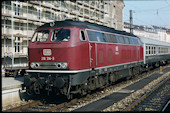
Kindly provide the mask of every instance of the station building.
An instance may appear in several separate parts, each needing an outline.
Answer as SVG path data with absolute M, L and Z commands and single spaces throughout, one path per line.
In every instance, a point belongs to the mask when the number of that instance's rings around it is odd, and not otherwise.
M 81 0 L 68 0 L 64 1 L 64 0 L 51 1 L 45 0 L 47 1 L 29 1 L 20 0 L 16 1 L 3 1 L 1 5 L 1 28 L 2 32 L 1 41 L 1 48 L 2 54 L 1 59 L 2 65 L 1 69 L 4 69 L 5 66 L 9 66 L 13 67 L 20 66 L 27 66 L 28 56 L 28 45 L 31 38 L 33 34 L 35 29 L 43 24 L 54 21 L 55 20 L 59 21 L 61 20 L 70 19 L 82 21 L 87 21 L 114 28 L 119 30 L 123 30 L 123 12 L 124 4 L 123 0 Z

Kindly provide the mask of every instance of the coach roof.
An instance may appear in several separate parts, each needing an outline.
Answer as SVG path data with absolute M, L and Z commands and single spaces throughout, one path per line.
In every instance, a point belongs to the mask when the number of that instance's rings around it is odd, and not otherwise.
M 170 43 L 158 40 L 147 37 L 138 36 L 144 44 L 153 45 L 167 46 L 169 46 L 170 48 Z
M 54 26 L 52 26 L 53 27 L 70 27 L 68 26 L 72 27 L 70 26 L 75 27 L 81 27 L 91 29 L 102 31 L 114 33 L 125 35 L 136 37 L 136 36 L 130 33 L 128 33 L 124 31 L 115 30 L 114 28 L 106 27 L 108 26 L 99 25 L 94 23 L 86 22 L 76 21 L 70 20 L 67 20 L 63 21 L 56 21 L 54 22 Z M 47 23 L 37 28 L 42 28 L 51 27 L 51 26 L 50 27 L 50 23 Z

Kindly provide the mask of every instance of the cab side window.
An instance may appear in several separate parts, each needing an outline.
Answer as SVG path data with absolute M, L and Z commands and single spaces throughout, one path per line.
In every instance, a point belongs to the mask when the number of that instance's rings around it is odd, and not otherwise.
M 86 41 L 85 34 L 83 30 L 80 30 L 80 40 L 82 41 Z

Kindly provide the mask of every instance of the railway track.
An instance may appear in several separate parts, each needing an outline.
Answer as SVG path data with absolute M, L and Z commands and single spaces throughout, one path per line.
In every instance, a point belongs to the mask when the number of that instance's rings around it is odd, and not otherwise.
M 133 103 L 124 110 L 125 111 L 161 111 L 164 106 L 170 98 L 170 92 L 169 94 L 170 88 L 170 76 L 169 76 L 163 80 L 149 91 Z
M 149 72 L 145 73 L 144 73 L 141 75 L 136 77 L 131 80 L 124 81 L 120 83 L 118 83 L 114 85 L 112 85 L 104 89 L 98 89 L 98 91 L 91 92 L 91 93 L 86 95 L 86 96 L 80 98 L 76 98 L 70 101 L 62 100 L 61 102 L 61 98 L 57 100 L 57 99 L 50 99 L 53 101 L 47 100 L 39 101 L 35 101 L 27 105 L 26 105 L 11 109 L 5 111 L 10 112 L 38 112 L 36 111 L 45 112 L 49 112 L 53 111 L 57 112 L 64 111 L 73 111 L 89 104 L 99 100 L 111 94 L 116 91 L 121 89 L 131 84 L 132 82 L 139 81 L 138 79 L 144 78 L 153 73 L 157 72 L 160 69 L 155 69 Z M 166 65 L 165 67 L 167 67 Z
M 163 112 L 170 111 L 170 99 L 165 105 L 161 111 Z

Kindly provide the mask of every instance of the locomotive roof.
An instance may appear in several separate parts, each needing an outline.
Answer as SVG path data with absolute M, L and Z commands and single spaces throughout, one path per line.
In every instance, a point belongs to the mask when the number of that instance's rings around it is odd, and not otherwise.
M 54 21 L 55 24 L 52 27 L 68 27 L 68 26 L 72 27 L 70 26 L 75 27 L 81 27 L 91 29 L 102 31 L 114 33 L 125 35 L 136 37 L 136 36 L 130 33 L 128 33 L 124 31 L 116 30 L 114 28 L 106 27 L 108 26 L 99 25 L 94 23 L 86 22 L 76 21 L 70 20 L 67 20 L 63 21 Z M 42 28 L 51 27 L 49 22 L 45 24 L 37 28 Z

